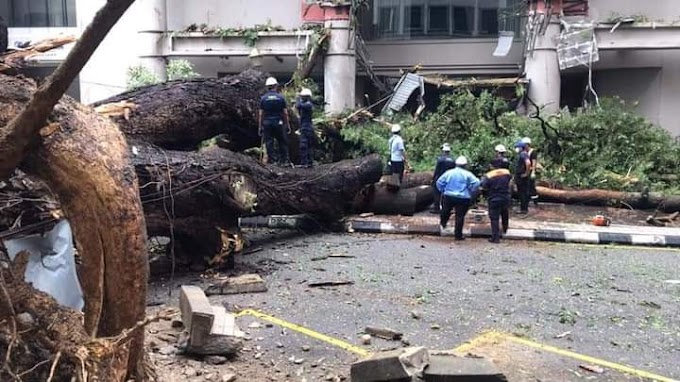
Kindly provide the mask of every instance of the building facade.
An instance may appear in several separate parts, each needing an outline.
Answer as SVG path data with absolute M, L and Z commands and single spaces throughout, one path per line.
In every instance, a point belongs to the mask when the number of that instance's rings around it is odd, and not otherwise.
M 328 52 L 311 75 L 322 83 L 330 112 L 335 112 L 363 103 L 371 85 L 365 70 L 356 65 L 357 52 L 351 26 L 354 20 L 358 21 L 358 30 L 365 41 L 372 71 L 377 76 L 399 78 L 401 72 L 418 65 L 421 73 L 445 75 L 454 78 L 491 78 L 524 76 L 530 81 L 529 97 L 550 112 L 566 106 L 578 106 L 589 83 L 599 96 L 618 96 L 637 105 L 637 111 L 680 137 L 680 94 L 680 11 L 676 0 L 639 1 L 629 0 L 372 0 L 357 14 L 349 14 L 348 7 L 305 0 L 137 0 L 108 36 L 81 74 L 71 93 L 87 104 L 125 91 L 128 67 L 142 64 L 163 79 L 167 60 L 188 59 L 202 76 L 211 77 L 238 72 L 255 65 L 284 79 L 291 75 L 299 59 L 310 46 L 311 32 L 302 27 L 321 23 L 332 30 Z M 80 33 L 106 0 L 0 0 L 0 14 L 9 25 L 10 45 L 36 40 L 60 33 Z M 593 21 L 598 53 L 592 64 L 560 69 L 558 61 L 558 41 L 565 28 L 581 19 Z M 259 24 L 281 26 L 282 31 L 262 32 L 252 46 L 245 45 L 244 38 L 185 32 L 190 25 L 217 28 L 247 28 Z M 36 58 L 33 70 L 37 76 L 47 74 L 68 53 L 66 48 Z M 493 55 L 500 43 L 499 36 L 503 36 L 507 45 L 501 54 Z M 527 35 L 535 34 L 529 45 Z M 539 33 L 528 27 L 538 26 Z

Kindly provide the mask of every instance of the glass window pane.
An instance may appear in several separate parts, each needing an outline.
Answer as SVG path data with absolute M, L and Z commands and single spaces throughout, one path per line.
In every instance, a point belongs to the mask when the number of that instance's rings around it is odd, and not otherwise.
M 397 27 L 398 23 L 398 7 L 379 7 L 378 33 L 381 36 L 391 36 L 397 33 L 398 31 Z
M 48 21 L 48 9 L 46 0 L 28 0 L 29 7 L 28 12 L 28 21 L 27 26 L 36 27 L 45 27 L 49 26 Z
M 497 35 L 498 33 L 498 9 L 481 9 L 480 12 L 480 34 Z
M 467 35 L 472 34 L 472 30 L 474 26 L 474 7 L 453 7 L 453 29 L 456 34 L 463 34 Z
M 439 5 L 435 6 L 429 6 L 429 10 L 428 15 L 429 17 L 428 34 L 448 34 L 449 30 L 449 17 L 448 6 Z
M 65 0 L 48 0 L 49 18 L 49 25 L 56 27 L 62 27 L 66 26 L 65 11 Z
M 422 34 L 424 30 L 424 14 L 422 5 L 415 6 L 405 6 L 405 22 L 404 27 L 405 31 L 414 34 Z

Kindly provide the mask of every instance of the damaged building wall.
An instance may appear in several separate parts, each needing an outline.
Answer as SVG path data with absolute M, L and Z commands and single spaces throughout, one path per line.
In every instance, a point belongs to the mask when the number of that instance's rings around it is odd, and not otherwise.
M 632 0 L 589 0 L 589 17 L 595 20 L 604 21 L 617 16 L 635 16 L 647 19 L 649 21 L 659 21 L 672 22 L 677 21 L 680 16 L 680 11 L 677 0 L 656 0 L 652 1 Z

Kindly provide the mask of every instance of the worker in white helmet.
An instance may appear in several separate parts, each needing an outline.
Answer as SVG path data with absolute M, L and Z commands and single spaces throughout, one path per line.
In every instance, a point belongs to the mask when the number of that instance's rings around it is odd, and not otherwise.
M 462 231 L 465 217 L 472 203 L 472 201 L 476 199 L 480 184 L 480 180 L 467 169 L 468 162 L 466 156 L 459 156 L 455 161 L 456 168 L 447 171 L 438 179 L 436 184 L 437 188 L 442 194 L 442 206 L 440 218 L 440 226 L 441 230 L 445 229 L 450 218 L 451 211 L 455 209 L 455 220 L 454 239 L 458 241 L 464 240 Z
M 299 97 L 296 103 L 296 107 L 299 117 L 300 128 L 298 132 L 299 136 L 300 164 L 305 167 L 312 167 L 313 163 L 313 147 L 314 141 L 313 112 L 314 106 L 312 100 L 312 90 L 305 88 L 300 91 Z
M 498 165 L 499 163 L 501 166 L 501 168 L 509 169 L 510 167 L 510 163 L 508 158 L 507 157 L 507 150 L 505 146 L 501 144 L 499 144 L 495 146 L 495 157 L 493 162 Z M 492 165 L 492 168 L 496 168 L 496 166 Z
M 388 142 L 390 157 L 390 166 L 391 174 L 398 174 L 400 184 L 403 180 L 404 172 L 408 165 L 405 147 L 403 139 L 401 136 L 401 127 L 398 123 L 391 126 L 391 131 L 392 135 Z
M 285 98 L 278 90 L 278 82 L 273 76 L 266 79 L 265 85 L 268 91 L 260 98 L 259 117 L 259 128 L 258 132 L 263 138 L 266 147 L 267 153 L 271 163 L 277 163 L 284 166 L 289 166 L 290 164 L 288 149 L 287 134 L 291 132 L 287 108 L 287 104 Z M 278 150 L 275 150 L 275 140 L 278 146 Z

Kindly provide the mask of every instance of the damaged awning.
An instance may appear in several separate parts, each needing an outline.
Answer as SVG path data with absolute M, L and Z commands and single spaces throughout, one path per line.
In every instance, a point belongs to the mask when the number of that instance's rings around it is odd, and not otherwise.
M 423 98 L 425 94 L 424 79 L 422 76 L 412 73 L 406 73 L 395 86 L 393 94 L 383 109 L 383 113 L 398 112 L 403 108 L 414 91 L 420 88 L 419 101 L 422 107 L 424 102 Z

